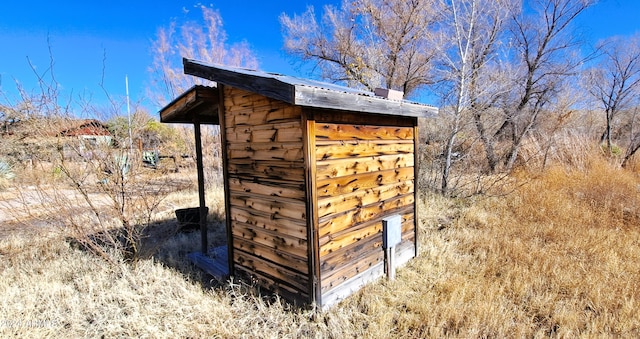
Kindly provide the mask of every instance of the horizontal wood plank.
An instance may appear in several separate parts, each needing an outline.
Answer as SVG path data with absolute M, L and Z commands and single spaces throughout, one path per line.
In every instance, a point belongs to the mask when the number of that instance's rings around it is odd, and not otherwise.
M 234 237 L 242 238 L 247 241 L 251 240 L 255 242 L 269 247 L 273 249 L 282 251 L 301 258 L 306 258 L 307 254 L 307 241 L 299 238 L 281 233 L 265 228 L 246 223 L 238 222 L 235 221 L 231 224 L 234 226 L 233 233 Z
M 406 139 L 413 140 L 413 133 L 414 131 L 412 127 L 398 127 L 376 126 L 361 125 L 341 124 L 326 124 L 316 124 L 316 137 L 319 141 L 322 140 L 408 140 Z
M 284 102 L 236 88 L 229 87 L 225 87 L 225 97 L 224 101 L 225 109 L 225 119 L 227 122 L 227 126 L 250 125 L 259 125 L 277 122 L 282 122 L 287 120 L 300 121 L 301 113 L 301 108 Z
M 316 178 L 321 180 L 362 173 L 374 172 L 404 167 L 414 167 L 414 154 L 392 154 L 390 155 L 385 155 L 364 157 L 360 157 L 326 160 L 317 161 L 316 166 Z
M 302 143 L 234 143 L 227 146 L 228 159 L 248 159 L 270 161 L 278 160 L 279 161 L 295 161 L 303 159 L 303 154 Z
M 339 195 L 351 193 L 356 191 L 409 181 L 414 179 L 414 169 L 409 167 L 352 175 L 336 178 L 317 180 L 317 193 L 319 198 Z
M 262 182 L 268 182 L 271 184 L 282 184 L 286 186 L 299 185 L 304 185 L 305 180 L 304 171 L 304 164 L 300 161 L 281 161 L 275 160 L 261 161 L 248 158 L 243 159 L 232 159 L 227 162 L 227 170 L 230 177 L 235 177 L 247 180 L 258 180 Z
M 250 193 L 241 193 L 235 192 L 230 195 L 230 201 L 231 205 L 241 207 L 247 209 L 268 213 L 273 216 L 280 216 L 295 219 L 306 220 L 306 204 L 302 201 L 292 199 L 271 197 Z
M 413 208 L 414 198 L 414 194 L 409 194 L 374 204 L 361 208 L 350 210 L 340 214 L 330 215 L 319 219 L 319 238 L 340 232 L 360 223 L 380 219 L 384 216 L 396 213 L 403 214 Z
M 290 252 L 285 248 L 279 247 L 275 248 L 271 246 L 273 244 L 264 244 L 253 239 L 248 239 L 243 236 L 237 236 L 236 233 L 240 231 L 234 229 L 234 245 L 235 249 L 243 251 L 272 262 L 304 274 L 308 274 L 308 264 L 305 257 L 301 257 Z
M 383 251 L 382 244 L 382 235 L 378 234 L 377 236 L 365 238 L 358 242 L 356 242 L 351 245 L 329 253 L 323 256 L 321 260 L 321 265 L 323 273 L 329 273 L 334 270 L 350 265 L 354 261 L 366 256 L 371 252 L 376 252 Z
M 323 307 L 327 306 L 328 307 L 337 303 L 351 295 L 366 285 L 375 281 L 384 275 L 384 263 L 380 262 L 367 270 L 345 281 L 331 289 L 322 291 L 321 296 Z
M 273 283 L 278 285 L 281 287 L 287 285 L 293 287 L 295 291 L 306 291 L 308 287 L 307 284 L 308 276 L 266 260 L 242 251 L 236 250 L 234 253 L 234 261 L 237 269 L 243 267 L 251 274 L 262 274 L 271 279 Z
M 378 233 L 382 237 L 382 219 L 380 218 L 355 225 L 338 232 L 327 234 L 319 239 L 319 248 L 328 247 L 322 251 L 326 254 L 332 253 L 338 250 L 350 246 L 349 238 L 353 242 L 358 241 L 362 237 L 354 237 L 355 234 L 361 234 L 368 229 L 370 234 L 374 235 Z M 413 211 L 401 214 L 403 219 L 402 226 L 402 234 L 414 232 L 413 217 Z
M 283 106 L 288 105 L 285 102 L 277 100 L 258 94 L 233 87 L 225 87 L 224 103 L 227 108 L 226 111 L 230 111 L 230 112 L 246 110 L 258 106 L 265 106 L 278 103 Z
M 338 159 L 353 158 L 385 155 L 406 154 L 413 154 L 414 150 L 414 146 L 413 142 L 396 141 L 390 142 L 383 140 L 379 141 L 353 141 L 316 143 L 316 160 L 321 161 L 321 160 Z
M 267 105 L 265 106 L 256 106 L 250 107 L 244 110 L 233 110 L 225 112 L 225 118 L 228 122 L 227 127 L 233 126 L 252 125 L 260 125 L 281 122 L 291 122 L 300 121 L 301 117 L 301 111 L 299 107 L 291 106 Z
M 387 200 L 413 192 L 414 185 L 412 180 L 399 182 L 371 188 L 361 189 L 346 194 L 325 196 L 318 199 L 318 216 L 321 218 L 330 214 L 338 213 L 357 208 L 365 207 L 365 206 Z
M 320 256 L 323 263 L 327 260 L 327 256 L 332 253 L 340 251 L 342 249 L 347 249 L 356 244 L 360 245 L 369 238 L 376 237 L 380 242 L 382 239 L 382 222 L 376 222 L 372 223 L 367 223 L 367 227 L 359 227 L 355 228 L 349 232 L 344 232 L 342 236 L 326 237 L 322 240 L 331 239 L 323 245 L 320 246 Z M 348 260 L 343 262 L 345 263 L 349 262 Z M 362 250 L 367 251 L 367 249 L 363 249 Z
M 323 293 L 343 283 L 353 277 L 368 270 L 377 264 L 384 262 L 384 253 L 381 247 L 381 240 L 378 247 L 370 249 L 369 251 L 360 251 L 352 257 L 344 259 L 347 264 L 339 266 L 334 266 L 328 262 L 324 262 L 325 266 L 321 268 L 321 289 Z
M 308 289 L 301 290 L 297 287 L 292 286 L 286 282 L 272 277 L 263 273 L 254 271 L 250 268 L 241 266 L 236 266 L 236 276 L 249 278 L 251 282 L 267 290 L 278 294 L 289 301 L 302 303 L 310 303 Z
M 376 126 L 386 126 L 413 127 L 417 125 L 417 119 L 412 117 L 392 116 L 388 115 L 364 114 L 356 112 L 330 110 L 307 107 L 304 107 L 305 111 L 309 116 L 309 118 L 314 120 L 318 123 L 335 123 L 340 124 Z
M 337 270 L 343 270 L 354 262 L 359 260 L 370 252 L 378 252 L 382 251 L 382 222 L 368 223 L 366 228 L 358 228 L 358 232 L 345 232 L 343 236 L 336 237 L 326 244 L 321 246 L 321 268 L 323 276 L 332 274 Z M 398 247 L 404 246 L 403 243 L 408 242 L 412 243 L 415 238 L 415 232 L 413 232 L 413 228 L 409 229 L 405 226 L 413 224 L 411 215 L 404 215 L 407 222 L 403 223 L 403 231 L 402 242 Z
M 236 222 L 244 223 L 272 231 L 278 232 L 282 234 L 304 240 L 306 240 L 307 234 L 305 220 L 297 220 L 277 215 L 247 209 L 242 207 L 234 206 L 230 206 L 231 212 L 231 221 Z
M 267 197 L 292 199 L 305 202 L 305 196 L 304 185 L 298 183 L 284 182 L 271 182 L 263 180 L 244 180 L 237 177 L 228 178 L 229 189 L 233 194 L 244 193 L 253 193 Z
M 302 131 L 299 120 L 294 122 L 274 123 L 255 126 L 251 126 L 247 125 L 243 126 L 235 126 L 227 128 L 226 135 L 227 142 L 257 142 L 261 143 L 274 142 L 302 142 Z

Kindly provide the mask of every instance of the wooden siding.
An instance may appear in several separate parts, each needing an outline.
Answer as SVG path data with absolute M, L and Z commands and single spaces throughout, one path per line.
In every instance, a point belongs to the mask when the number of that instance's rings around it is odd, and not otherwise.
M 231 231 L 233 239 L 233 258 L 235 271 L 249 274 L 263 286 L 294 300 L 309 301 L 309 278 L 306 199 L 301 108 L 292 106 L 286 103 L 242 90 L 224 86 L 224 131 L 226 139 L 226 154 L 228 199 Z
M 376 275 L 384 261 L 384 252 L 382 248 L 382 217 L 400 213 L 403 219 L 401 248 L 414 248 L 415 231 L 414 158 L 414 126 L 396 126 L 389 120 L 377 119 L 375 125 L 321 122 L 315 124 L 315 151 L 318 239 L 322 300 L 344 294 L 340 286 L 350 290 L 354 287 L 349 282 L 363 276 L 369 270 L 376 270 Z

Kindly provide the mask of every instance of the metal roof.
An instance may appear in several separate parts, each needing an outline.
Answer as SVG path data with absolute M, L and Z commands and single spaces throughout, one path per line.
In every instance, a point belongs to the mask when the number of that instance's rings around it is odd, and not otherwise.
M 351 88 L 345 86 L 313 80 L 243 68 L 220 65 L 211 65 L 185 58 L 183 61 L 185 74 L 193 75 L 216 83 L 241 89 L 295 105 L 334 110 L 361 112 L 367 114 L 378 114 L 417 117 L 429 117 L 438 113 L 438 109 L 433 106 L 405 100 L 392 100 L 377 96 L 372 92 Z M 218 92 L 215 87 L 195 86 L 177 98 L 161 110 L 161 121 L 182 123 L 199 121 L 201 123 L 217 123 L 217 96 L 213 92 Z M 199 97 L 206 97 L 210 107 L 215 106 L 215 118 L 209 109 L 205 114 L 201 112 L 194 113 L 192 107 L 202 107 Z
M 234 87 L 242 89 L 296 105 L 311 107 L 370 113 L 422 117 L 432 116 L 438 112 L 437 107 L 404 100 L 392 100 L 377 96 L 373 92 L 365 91 L 329 83 L 255 70 L 219 65 L 209 65 L 195 60 L 183 59 L 185 73 Z

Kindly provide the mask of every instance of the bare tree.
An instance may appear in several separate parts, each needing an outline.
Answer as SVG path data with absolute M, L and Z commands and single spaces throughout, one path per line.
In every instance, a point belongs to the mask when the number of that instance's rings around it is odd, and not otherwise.
M 441 34 L 445 39 L 440 55 L 442 66 L 436 74 L 441 74 L 443 83 L 448 83 L 447 93 L 444 97 L 446 107 L 451 107 L 451 129 L 447 139 L 444 153 L 445 159 L 442 173 L 441 190 L 443 194 L 447 192 L 452 163 L 453 149 L 458 135 L 462 130 L 463 117 L 471 115 L 484 146 L 490 166 L 493 171 L 495 164 L 495 157 L 492 144 L 488 141 L 482 115 L 489 110 L 501 92 L 499 87 L 491 86 L 487 83 L 494 69 L 490 67 L 490 63 L 495 62 L 495 53 L 499 43 L 507 15 L 510 1 L 466 0 L 449 0 L 442 3 L 443 15 L 443 22 Z
M 528 6 L 527 10 L 512 11 L 511 18 L 512 23 L 511 36 L 513 47 L 513 62 L 512 93 L 504 98 L 504 109 L 505 119 L 495 136 L 509 139 L 509 148 L 504 158 L 505 165 L 509 170 L 514 164 L 524 139 L 535 126 L 544 112 L 549 110 L 564 82 L 577 73 L 579 67 L 584 59 L 578 58 L 575 50 L 579 45 L 579 41 L 572 31 L 572 25 L 577 17 L 589 7 L 594 4 L 596 0 L 532 0 L 525 2 Z
M 344 0 L 340 8 L 325 5 L 322 19 L 318 21 L 313 7 L 309 7 L 304 14 L 289 16 L 284 14 L 280 17 L 284 38 L 284 48 L 288 53 L 314 65 L 314 69 L 320 69 L 323 78 L 339 82 L 345 82 L 350 86 L 363 88 L 373 91 L 377 86 L 403 91 L 407 97 L 424 85 L 432 83 L 430 76 L 435 54 L 432 32 L 438 19 L 436 12 L 437 0 L 364 0 L 348 1 Z
M 625 167 L 631 159 L 636 153 L 640 148 L 640 131 L 637 125 L 640 124 L 640 115 L 638 111 L 640 105 L 636 105 L 636 106 L 632 111 L 630 119 L 631 119 L 630 130 L 630 141 L 625 153 L 621 166 Z
M 629 38 L 621 37 L 613 37 L 602 42 L 599 47 L 603 54 L 601 61 L 588 71 L 589 91 L 594 98 L 598 101 L 605 115 L 606 121 L 606 127 L 601 138 L 601 142 L 606 142 L 606 147 L 610 153 L 612 149 L 612 131 L 614 118 L 622 111 L 633 109 L 632 105 L 637 105 L 640 92 L 640 35 Z M 635 153 L 634 146 L 634 138 L 632 133 L 631 144 L 627 152 Z
M 184 74 L 182 64 L 182 58 L 194 59 L 209 63 L 245 67 L 255 69 L 259 66 L 257 59 L 246 41 L 230 45 L 227 44 L 227 36 L 223 26 L 222 17 L 218 11 L 200 4 L 199 8 L 202 12 L 202 22 L 187 21 L 179 24 L 175 19 L 168 27 L 160 28 L 152 45 L 153 61 L 150 71 L 152 75 L 150 96 L 159 106 L 163 106 L 171 100 L 195 84 L 206 82 Z
M 101 111 L 83 98 L 76 100 L 71 96 L 63 98 L 61 88 L 54 75 L 54 60 L 52 55 L 48 67 L 41 71 L 31 64 L 39 88 L 32 92 L 19 87 L 20 99 L 16 102 L 8 102 L 2 105 L 20 114 L 20 121 L 16 122 L 7 138 L 13 140 L 13 152 L 9 155 L 15 164 L 16 184 L 19 203 L 11 208 L 17 221 L 53 226 L 67 236 L 108 261 L 114 263 L 122 259 L 135 261 L 145 254 L 149 254 L 154 249 L 144 248 L 143 244 L 163 200 L 174 188 L 168 178 L 144 167 L 137 154 L 129 148 L 128 133 L 122 133 L 121 137 L 110 135 L 106 127 L 96 114 Z M 144 127 L 134 123 L 130 126 L 135 136 Z M 118 110 L 117 101 L 108 95 L 114 110 Z

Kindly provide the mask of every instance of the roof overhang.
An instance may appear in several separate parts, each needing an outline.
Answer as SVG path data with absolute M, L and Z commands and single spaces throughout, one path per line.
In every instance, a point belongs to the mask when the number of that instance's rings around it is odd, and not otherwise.
M 191 88 L 179 96 L 166 106 L 160 110 L 160 121 L 164 123 L 207 124 L 219 124 L 218 106 L 219 104 L 219 93 L 217 88 L 200 85 L 196 85 Z
M 374 93 L 328 83 L 265 72 L 221 65 L 210 65 L 184 58 L 183 61 L 185 74 L 193 75 L 205 79 L 213 81 L 219 84 L 231 86 L 295 105 L 317 108 L 350 111 L 374 114 L 380 114 L 413 117 L 430 117 L 438 114 L 438 108 L 432 106 L 404 100 L 392 100 L 375 95 Z

